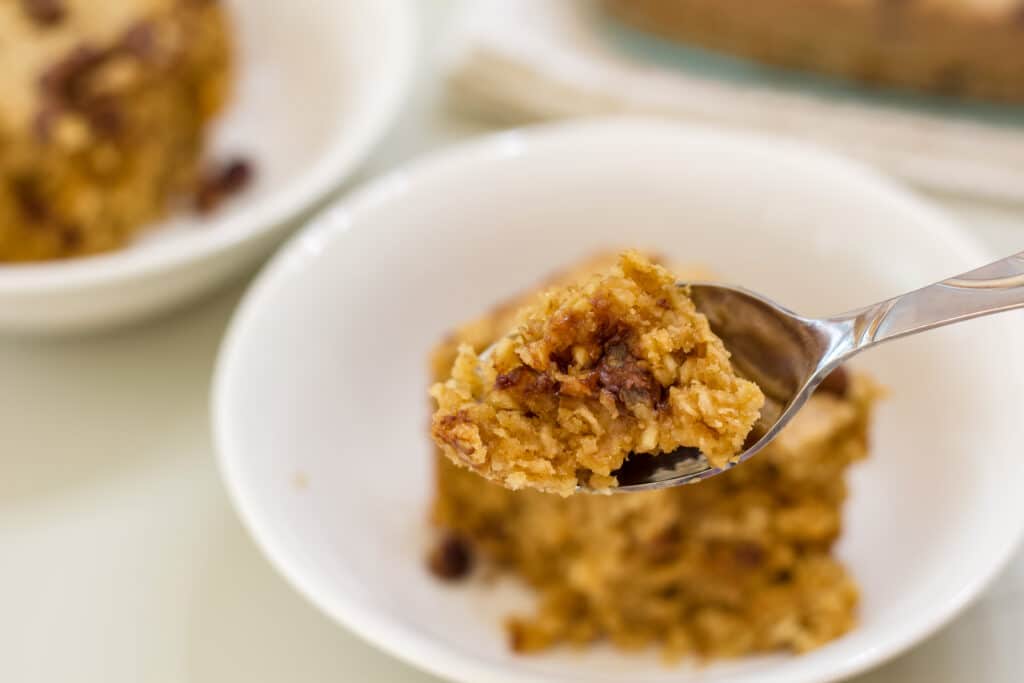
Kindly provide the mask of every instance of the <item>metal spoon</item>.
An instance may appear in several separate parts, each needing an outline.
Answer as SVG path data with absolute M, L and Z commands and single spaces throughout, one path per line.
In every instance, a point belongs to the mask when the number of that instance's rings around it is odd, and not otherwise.
M 797 314 L 760 295 L 738 287 L 689 282 L 690 294 L 698 310 L 708 317 L 712 330 L 722 339 L 738 372 L 759 385 L 767 398 L 760 417 L 748 437 L 746 450 L 723 469 L 712 468 L 696 449 L 683 449 L 651 457 L 631 455 L 615 474 L 619 482 L 618 491 L 634 491 L 667 487 L 695 482 L 720 473 L 752 457 L 772 441 L 828 375 L 853 355 L 883 342 L 984 315 L 1024 307 L 1024 252 L 874 305 L 826 318 L 807 318 Z
M 737 287 L 705 283 L 678 283 L 682 287 L 689 287 L 692 300 L 730 352 L 736 372 L 758 384 L 767 398 L 760 417 L 748 436 L 745 450 L 724 468 L 713 468 L 699 451 L 690 447 L 659 455 L 632 454 L 614 474 L 619 482 L 616 492 L 648 490 L 693 483 L 721 473 L 755 455 L 773 440 L 829 374 L 854 355 L 880 343 L 956 322 L 1003 311 L 1024 307 L 1024 251 L 977 269 L 876 304 L 828 318 L 805 318 L 754 292 Z M 491 354 L 494 345 L 480 355 L 482 361 Z

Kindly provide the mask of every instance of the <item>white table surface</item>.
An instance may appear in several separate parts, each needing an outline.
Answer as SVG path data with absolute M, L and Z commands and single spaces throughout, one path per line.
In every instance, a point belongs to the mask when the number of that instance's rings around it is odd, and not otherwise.
M 241 528 L 218 481 L 209 434 L 207 399 L 210 374 L 221 333 L 245 285 L 241 283 L 187 311 L 134 328 L 78 340 L 0 340 L 0 682 L 175 683 L 377 681 L 404 683 L 436 681 L 372 649 L 319 614 L 276 575 Z M 1024 624 L 1024 552 L 981 599 L 950 626 L 908 654 L 856 681 L 863 683 L 1015 682 L 1024 679 L 1019 651 Z M 486 127 L 458 119 L 442 104 L 432 49 L 450 6 L 430 0 L 423 19 L 429 34 L 417 90 L 403 118 L 361 176 L 365 178 L 450 141 L 485 131 Z M 936 198 L 997 253 L 1010 253 L 1024 247 L 1024 209 L 976 206 L 967 201 Z

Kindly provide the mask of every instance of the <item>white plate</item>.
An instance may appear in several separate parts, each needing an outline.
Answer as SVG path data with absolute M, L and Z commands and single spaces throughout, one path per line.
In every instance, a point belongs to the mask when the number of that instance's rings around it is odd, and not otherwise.
M 211 217 L 179 216 L 156 226 L 129 247 L 113 253 L 71 261 L 24 265 L 0 265 L 0 332 L 64 332 L 121 323 L 183 303 L 247 269 L 266 256 L 285 234 L 289 221 L 338 186 L 355 169 L 391 124 L 408 86 L 415 53 L 415 22 L 408 0 L 308 0 L 291 4 L 274 0 L 233 0 L 229 6 L 237 33 L 239 81 L 233 101 L 216 126 L 212 147 L 215 152 L 246 155 L 257 169 L 254 184 Z
M 545 681 L 734 681 L 792 683 L 833 680 L 865 669 L 905 649 L 947 621 L 973 598 L 1007 559 L 1024 525 L 1022 406 L 1018 391 L 1024 328 L 1017 313 L 985 319 L 884 346 L 857 359 L 893 390 L 877 417 L 872 459 L 854 472 L 841 552 L 863 589 L 861 624 L 852 633 L 804 657 L 776 656 L 681 669 L 663 668 L 655 654 L 623 655 L 606 648 L 523 657 L 507 651 L 499 616 L 528 598 L 519 588 L 450 587 L 423 571 L 432 465 L 427 435 L 426 353 L 446 329 L 595 248 L 626 244 L 658 248 L 678 260 L 699 262 L 809 314 L 826 314 L 871 302 L 986 262 L 990 256 L 933 210 L 860 165 L 791 142 L 648 121 L 626 120 L 561 125 L 494 136 L 434 156 L 375 182 L 319 217 L 274 260 L 244 299 L 222 348 L 213 393 L 213 423 L 225 482 L 247 527 L 278 569 L 313 603 L 379 647 L 433 672 L 469 683 Z

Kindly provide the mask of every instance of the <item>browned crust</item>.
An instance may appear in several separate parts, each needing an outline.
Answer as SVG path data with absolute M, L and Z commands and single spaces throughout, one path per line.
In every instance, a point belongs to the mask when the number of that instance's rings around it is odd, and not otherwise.
M 969 2 L 948 4 L 922 0 L 759 0 L 603 0 L 614 14 L 631 24 L 668 37 L 771 64 L 819 72 L 862 82 L 945 94 L 1011 102 L 1024 102 L 1024 2 L 995 9 L 974 6 Z

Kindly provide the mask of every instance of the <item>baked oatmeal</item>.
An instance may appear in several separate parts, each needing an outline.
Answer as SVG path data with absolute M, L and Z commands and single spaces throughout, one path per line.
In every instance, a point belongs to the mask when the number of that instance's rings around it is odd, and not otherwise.
M 733 0 L 603 0 L 617 16 L 644 29 L 704 47 L 783 66 L 811 70 L 869 83 L 1011 102 L 1024 102 L 1024 4 L 1019 0 Z
M 533 488 L 569 496 L 579 484 L 596 490 L 616 485 L 614 473 L 630 454 L 664 454 L 683 447 L 699 449 L 713 466 L 722 467 L 743 448 L 745 438 L 758 417 L 765 398 L 756 385 L 735 375 L 728 352 L 671 273 L 635 251 L 624 253 L 614 266 L 577 284 L 551 288 L 518 313 L 512 333 L 498 340 L 492 352 L 481 357 L 471 345 L 460 346 L 448 379 L 430 390 L 438 406 L 432 421 L 432 435 L 440 448 L 451 460 L 511 489 Z
M 760 454 L 739 467 L 692 486 L 612 496 L 577 495 L 566 497 L 530 490 L 511 491 L 455 464 L 437 449 L 437 491 L 431 514 L 442 538 L 430 559 L 431 570 L 448 581 L 465 577 L 477 566 L 523 578 L 539 596 L 534 613 L 509 616 L 506 624 L 510 647 L 519 652 L 534 652 L 562 644 L 585 646 L 605 639 L 626 650 L 658 645 L 667 656 L 728 657 L 774 651 L 805 652 L 838 637 L 856 625 L 857 585 L 832 551 L 842 527 L 841 506 L 846 496 L 845 473 L 850 464 L 865 457 L 870 413 L 879 391 L 869 378 L 840 370 L 817 392 L 781 435 Z M 479 353 L 514 326 L 516 309 L 537 297 L 533 292 L 459 328 L 436 348 L 431 359 L 434 379 L 447 377 L 462 346 Z M 546 284 L 566 285 L 608 268 L 613 259 L 601 256 Z
M 146 223 L 163 215 L 170 201 L 196 189 L 205 124 L 221 106 L 228 91 L 230 48 L 224 11 L 216 0 L 3 0 L 0 9 L 0 261 L 26 261 L 61 258 L 101 252 L 121 246 Z

